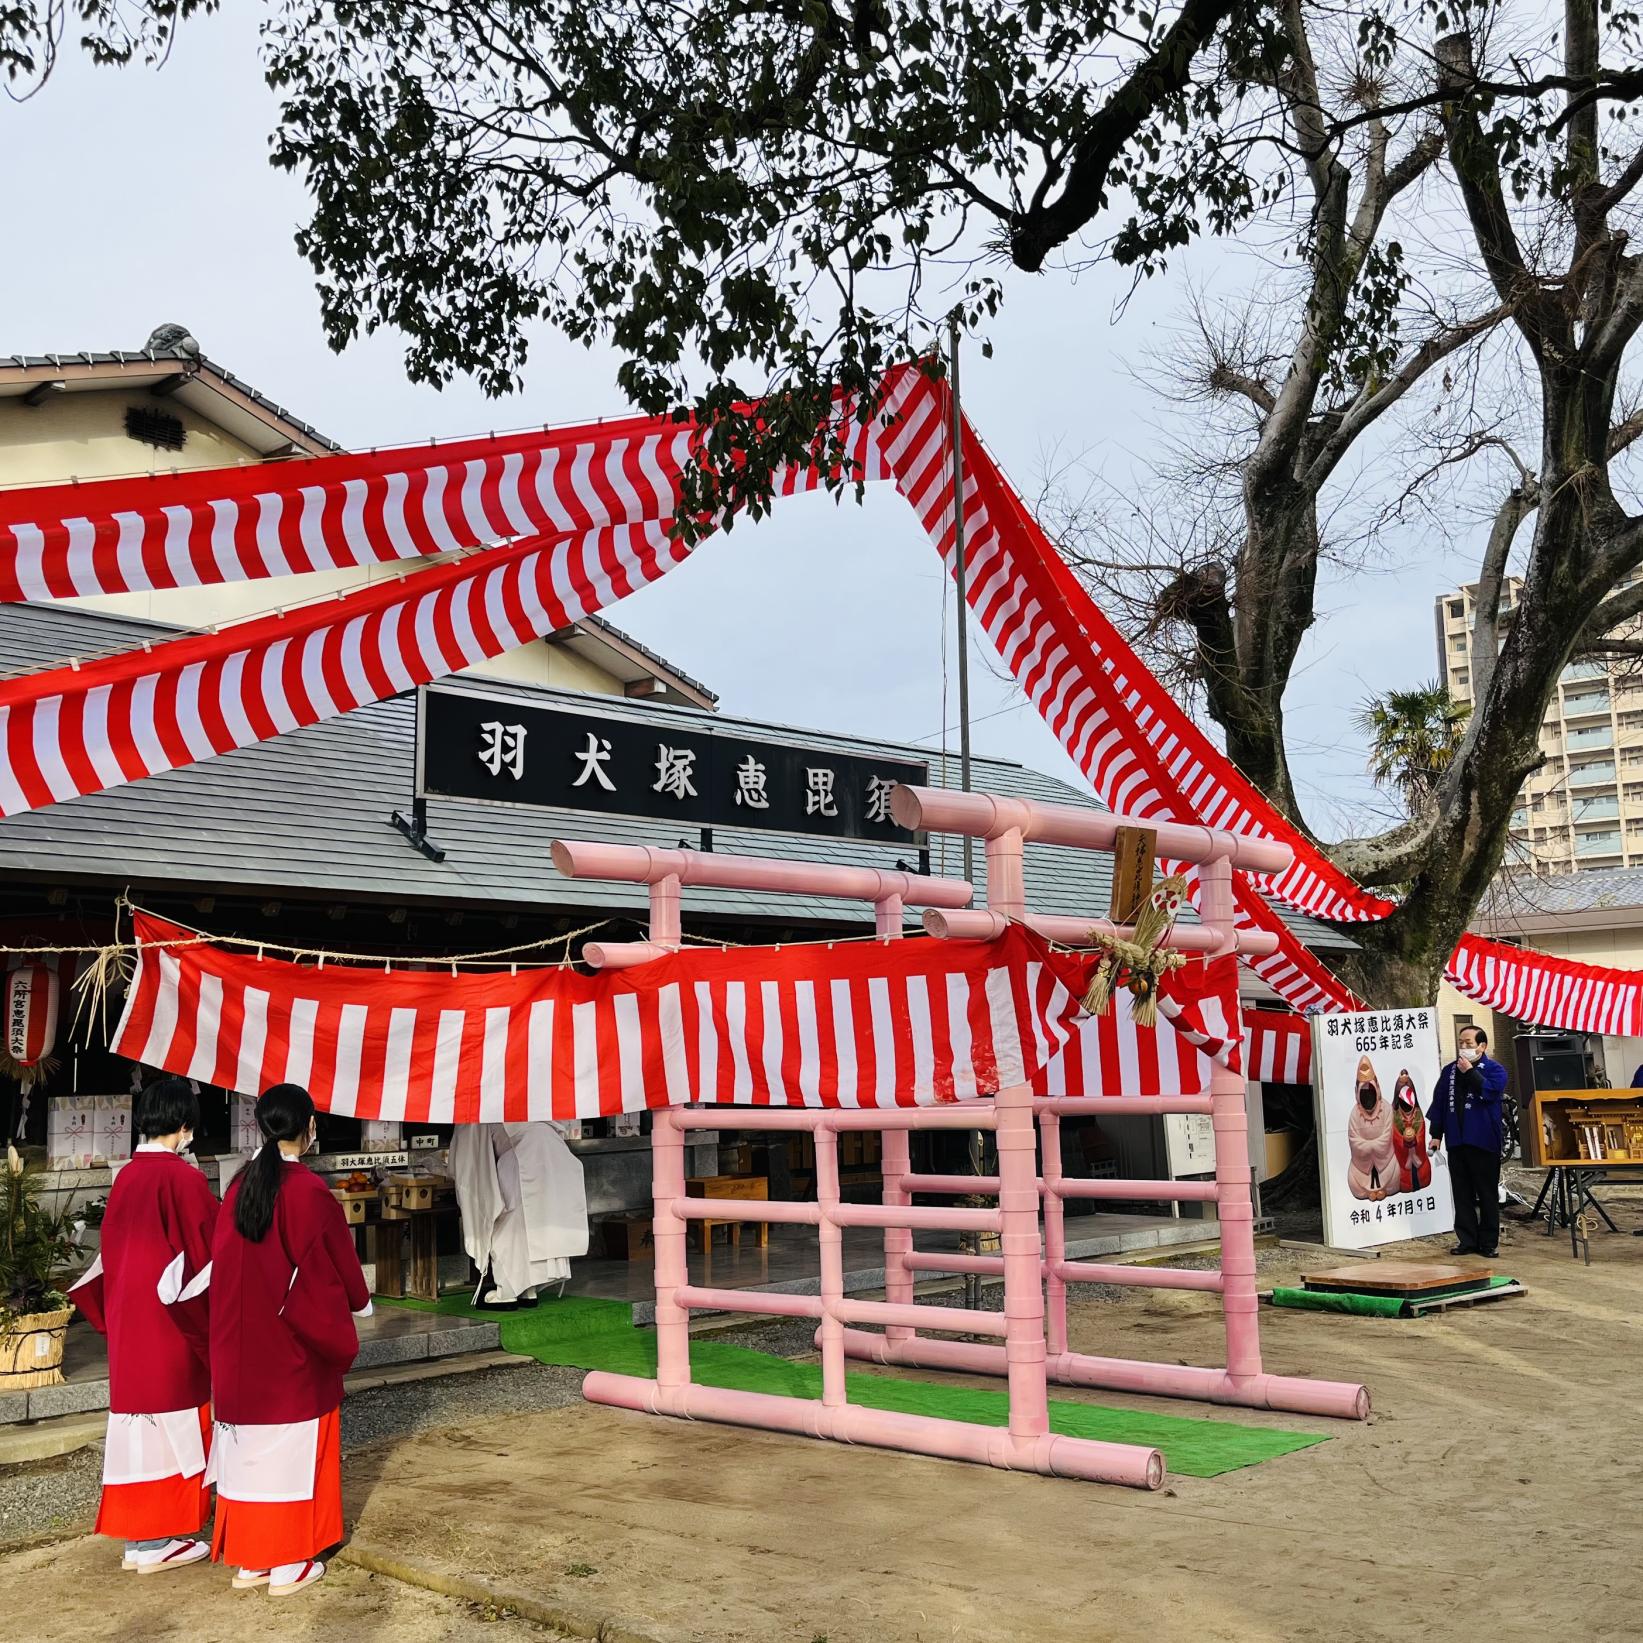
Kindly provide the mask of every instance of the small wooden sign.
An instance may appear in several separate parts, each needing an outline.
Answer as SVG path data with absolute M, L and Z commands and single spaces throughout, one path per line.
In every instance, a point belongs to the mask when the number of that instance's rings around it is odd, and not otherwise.
M 1120 826 L 1115 837 L 1109 917 L 1113 923 L 1127 926 L 1135 924 L 1153 888 L 1154 859 L 1157 833 L 1152 829 Z
M 410 1161 L 408 1152 L 404 1150 L 346 1153 L 315 1156 L 313 1166 L 322 1173 L 337 1173 L 381 1167 L 388 1168 L 408 1166 Z

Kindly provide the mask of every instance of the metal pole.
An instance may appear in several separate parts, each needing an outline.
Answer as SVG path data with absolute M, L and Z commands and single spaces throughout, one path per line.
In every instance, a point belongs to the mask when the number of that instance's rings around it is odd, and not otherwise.
M 964 481 L 962 447 L 962 418 L 960 397 L 959 324 L 955 315 L 949 322 L 949 362 L 952 412 L 951 429 L 954 511 L 954 541 L 957 600 L 957 645 L 961 754 L 961 789 L 971 791 L 971 751 L 968 670 L 965 523 L 963 507 Z M 973 841 L 967 833 L 962 840 L 963 877 L 973 882 Z
M 961 770 L 961 789 L 971 791 L 971 747 L 969 706 L 963 454 L 962 449 L 963 427 L 960 392 L 960 330 L 957 315 L 949 318 L 949 353 L 955 572 L 957 596 L 957 645 Z M 971 1172 L 980 1176 L 986 1166 L 984 1137 L 979 1131 L 970 1135 L 968 1153 Z M 978 1274 L 964 1275 L 964 1302 L 972 1310 L 979 1306 L 981 1284 Z M 962 839 L 962 869 L 964 880 L 973 883 L 973 840 L 967 832 Z

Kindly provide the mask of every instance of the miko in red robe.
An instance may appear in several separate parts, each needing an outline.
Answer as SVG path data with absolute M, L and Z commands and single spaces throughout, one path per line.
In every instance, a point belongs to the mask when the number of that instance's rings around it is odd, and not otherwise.
M 173 1570 L 207 1556 L 210 1547 L 196 1537 L 210 1512 L 207 1468 L 211 1423 L 208 1353 L 208 1311 L 212 1238 L 220 1206 L 200 1170 L 182 1156 L 198 1122 L 198 1097 L 187 1080 L 165 1077 L 140 1092 L 133 1115 L 140 1142 L 115 1179 L 102 1223 L 100 1254 L 69 1296 L 108 1341 L 110 1404 L 97 1532 L 126 1541 L 123 1567 L 145 1574 Z
M 286 1596 L 311 1584 L 325 1573 L 317 1554 L 343 1540 L 340 1476 L 340 1412 L 344 1377 L 359 1349 L 354 1317 L 371 1312 L 369 1293 L 342 1209 L 323 1181 L 299 1161 L 314 1141 L 314 1105 L 307 1092 L 296 1085 L 276 1085 L 262 1095 L 255 1110 L 265 1144 L 227 1190 L 214 1242 L 210 1351 L 216 1423 L 211 1460 L 218 1501 L 211 1553 L 216 1559 L 238 1565 L 236 1589 L 268 1584 L 271 1595 Z

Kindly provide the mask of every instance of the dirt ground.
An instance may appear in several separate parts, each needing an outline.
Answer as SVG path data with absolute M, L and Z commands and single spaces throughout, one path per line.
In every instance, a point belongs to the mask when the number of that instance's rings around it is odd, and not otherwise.
M 1262 1314 L 1267 1363 L 1275 1371 L 1367 1381 L 1378 1412 L 1365 1426 L 1239 1412 L 1234 1418 L 1333 1433 L 1332 1442 L 1214 1480 L 1176 1479 L 1156 1496 L 588 1407 L 419 1438 L 395 1452 L 375 1479 L 359 1477 L 358 1539 L 568 1601 L 567 1591 L 622 1625 L 662 1641 L 994 1643 L 998 1640 L 1286 1643 L 1428 1640 L 1440 1634 L 1506 1640 L 1638 1637 L 1632 1577 L 1642 1546 L 1643 1457 L 1635 1412 L 1643 1328 L 1643 1239 L 1604 1237 L 1593 1267 L 1570 1261 L 1567 1242 L 1512 1228 L 1501 1267 L 1527 1282 L 1529 1296 L 1411 1322 L 1272 1311 Z M 1210 1297 L 1161 1293 L 1076 1310 L 1075 1344 L 1086 1350 L 1215 1362 L 1220 1326 Z M 430 1479 L 439 1478 L 440 1522 L 427 1512 Z M 1135 1399 L 1140 1406 L 1192 1413 L 1197 1407 Z
M 120 1572 L 109 1542 L 86 1538 L 9 1555 L 0 1561 L 0 1635 L 17 1643 L 77 1643 L 81 1640 L 121 1639 L 126 1643 L 292 1643 L 312 1639 L 334 1643 L 553 1643 L 556 1634 L 500 1612 L 452 1599 L 358 1569 L 335 1565 L 315 1589 L 275 1601 L 262 1592 L 233 1593 L 222 1570 L 208 1565 L 147 1578 Z
M 1637 1411 L 1643 1327 L 1643 1238 L 1601 1236 L 1590 1268 L 1570 1259 L 1568 1243 L 1512 1225 L 1497 1266 L 1528 1284 L 1529 1296 L 1410 1322 L 1264 1310 L 1263 1339 L 1269 1369 L 1368 1382 L 1377 1414 L 1362 1426 L 1061 1389 L 1057 1395 L 1329 1433 L 1334 1441 L 1215 1479 L 1176 1478 L 1155 1495 L 581 1406 L 426 1431 L 357 1450 L 344 1464 L 353 1546 L 440 1575 L 467 1575 L 657 1643 L 1131 1643 L 1410 1643 L 1449 1636 L 1515 1643 L 1557 1634 L 1598 1642 L 1639 1637 L 1634 1578 L 1643 1548 L 1643 1456 Z M 191 1578 L 102 1577 L 81 1544 L 0 1559 L 0 1616 L 47 1577 L 69 1606 L 55 1614 L 50 1637 L 307 1637 L 310 1632 L 361 1639 L 508 1638 L 510 1625 L 352 1571 L 274 1631 L 254 1632 L 230 1620 L 256 1611 L 214 1591 L 185 1613 L 171 1604 Z M 1073 1344 L 1085 1350 L 1193 1362 L 1218 1361 L 1220 1326 L 1212 1297 L 1162 1292 L 1076 1307 Z M 1263 1264 L 1263 1280 L 1325 1261 L 1294 1256 Z M 1643 1221 L 1635 1201 L 1616 1212 L 1625 1230 Z

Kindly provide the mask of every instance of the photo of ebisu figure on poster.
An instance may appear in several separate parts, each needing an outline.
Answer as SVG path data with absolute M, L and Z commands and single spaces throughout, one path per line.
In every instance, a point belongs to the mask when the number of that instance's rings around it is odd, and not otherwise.
M 1314 1080 L 1326 1241 L 1339 1247 L 1357 1248 L 1448 1232 L 1454 1223 L 1446 1157 L 1431 1148 L 1425 1112 L 1442 1063 L 1434 1009 L 1416 1008 L 1318 1016 L 1314 1020 Z

